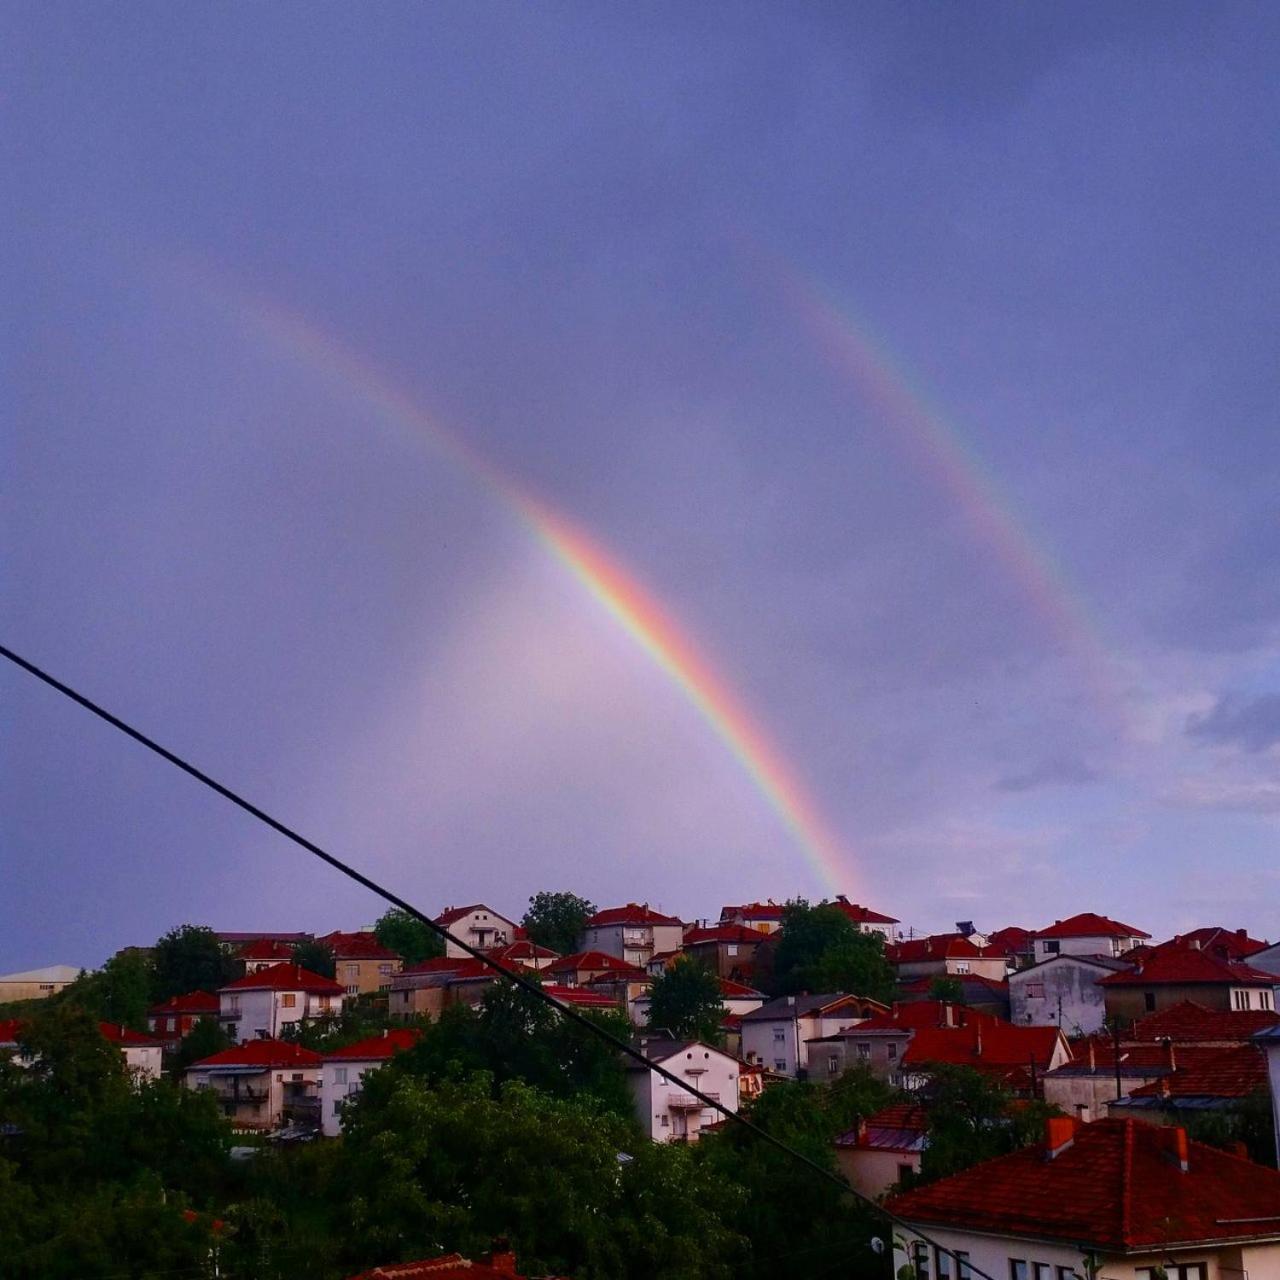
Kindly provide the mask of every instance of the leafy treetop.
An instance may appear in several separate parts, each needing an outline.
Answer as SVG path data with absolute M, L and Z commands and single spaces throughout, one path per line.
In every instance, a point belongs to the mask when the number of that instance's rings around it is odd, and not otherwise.
M 444 944 L 440 937 L 414 916 L 398 908 L 390 908 L 375 924 L 374 932 L 378 942 L 401 956 L 406 964 L 415 964 L 444 954 Z
M 530 905 L 521 922 L 531 941 L 561 954 L 570 954 L 577 951 L 579 939 L 588 919 L 597 912 L 595 903 L 568 891 L 541 891 L 530 897 Z
M 718 1045 L 721 1040 L 721 1027 L 725 1014 L 718 979 L 709 968 L 686 956 L 681 956 L 664 972 L 655 979 L 650 988 L 649 1027 L 656 1031 L 661 1030 L 678 1039 L 696 1039 Z

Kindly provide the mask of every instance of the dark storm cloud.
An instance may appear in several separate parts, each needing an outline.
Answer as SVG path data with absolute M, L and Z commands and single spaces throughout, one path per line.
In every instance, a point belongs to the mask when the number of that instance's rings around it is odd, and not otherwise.
M 1222 696 L 1211 711 L 1189 718 L 1187 725 L 1187 735 L 1198 742 L 1237 746 L 1249 753 L 1260 753 L 1280 743 L 1280 693 L 1251 696 L 1229 693 Z

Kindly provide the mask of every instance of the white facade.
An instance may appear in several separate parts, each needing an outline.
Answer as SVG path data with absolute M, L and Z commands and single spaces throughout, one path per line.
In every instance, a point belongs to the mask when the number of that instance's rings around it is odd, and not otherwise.
M 445 926 L 449 932 L 480 951 L 505 946 L 515 940 L 517 925 L 485 905 L 480 904 L 449 920 Z M 451 941 L 446 941 L 446 958 L 467 958 L 469 953 Z M 443 924 L 445 916 L 452 916 L 452 912 L 447 912 L 436 920 Z
M 335 1137 L 339 1135 L 342 1125 L 342 1107 L 347 1100 L 360 1092 L 366 1074 L 384 1065 L 388 1059 L 383 1058 L 325 1062 L 321 1070 L 320 1087 L 322 1131 L 326 1137 Z
M 809 1041 L 834 1034 L 845 1027 L 854 1026 L 864 1019 L 839 996 L 832 996 L 826 1005 L 807 1008 L 794 1002 L 805 997 L 781 997 L 757 1009 L 744 1018 L 741 1027 L 743 1057 L 750 1063 L 757 1063 L 768 1070 L 794 1078 L 809 1067 Z
M 1010 1021 L 1019 1026 L 1057 1026 L 1068 1036 L 1094 1034 L 1102 1029 L 1105 1017 L 1105 989 L 1098 985 L 1099 980 L 1117 971 L 1117 965 L 1090 957 L 1067 954 L 1055 956 L 1031 967 L 1016 972 L 1009 977 Z
M 290 1120 L 313 1120 L 321 1068 L 310 1066 L 265 1067 L 252 1066 L 196 1067 L 188 1068 L 185 1074 L 186 1088 L 212 1091 L 224 1116 L 232 1122 L 233 1129 L 267 1130 L 276 1128 Z
M 252 990 L 223 990 L 219 992 L 220 1007 L 219 1018 L 233 1039 L 240 1042 L 261 1038 L 278 1039 L 286 1026 L 305 1020 L 336 1015 L 341 1012 L 343 998 L 342 994 L 320 995 L 299 990 L 256 989 Z
M 1145 937 L 1134 935 L 1118 936 L 1108 933 L 1046 938 L 1038 936 L 1034 937 L 1034 960 L 1038 963 L 1060 955 L 1070 955 L 1087 956 L 1096 955 L 1116 957 L 1145 941 Z
M 765 996 L 759 994 L 751 996 L 722 996 L 722 1005 L 726 1015 L 743 1015 L 761 1007 L 765 1001 Z M 628 1011 L 632 1024 L 639 1027 L 648 1026 L 651 998 L 647 988 L 628 1002 Z
M 158 1080 L 161 1075 L 163 1049 L 159 1043 L 154 1045 L 121 1045 L 121 1052 L 127 1069 L 138 1082 L 147 1082 Z
M 628 1081 L 632 1091 L 637 1116 L 644 1131 L 656 1142 L 696 1141 L 702 1128 L 723 1119 L 719 1112 L 705 1107 L 695 1098 L 652 1071 L 637 1065 L 628 1069 Z M 657 1063 L 671 1073 L 688 1080 L 691 1085 L 735 1113 L 739 1106 L 739 1062 L 716 1048 L 695 1041 L 644 1050 Z

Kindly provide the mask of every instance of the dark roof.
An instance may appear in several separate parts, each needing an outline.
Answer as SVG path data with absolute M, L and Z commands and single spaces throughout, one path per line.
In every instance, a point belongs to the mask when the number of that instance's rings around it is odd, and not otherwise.
M 806 993 L 792 996 L 780 996 L 768 1001 L 760 1007 L 743 1015 L 744 1021 L 776 1020 L 780 1017 L 790 1017 L 814 1013 L 842 1000 L 858 1000 L 858 997 L 842 993 L 827 993 L 811 994 Z

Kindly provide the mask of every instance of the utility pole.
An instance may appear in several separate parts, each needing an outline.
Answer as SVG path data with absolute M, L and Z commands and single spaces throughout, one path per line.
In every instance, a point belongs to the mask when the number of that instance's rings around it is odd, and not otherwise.
M 1120 1053 L 1121 1039 L 1120 1020 L 1117 1018 L 1113 1020 L 1111 1029 L 1113 1044 L 1116 1093 L 1117 1102 L 1122 1098 L 1121 1059 Z

